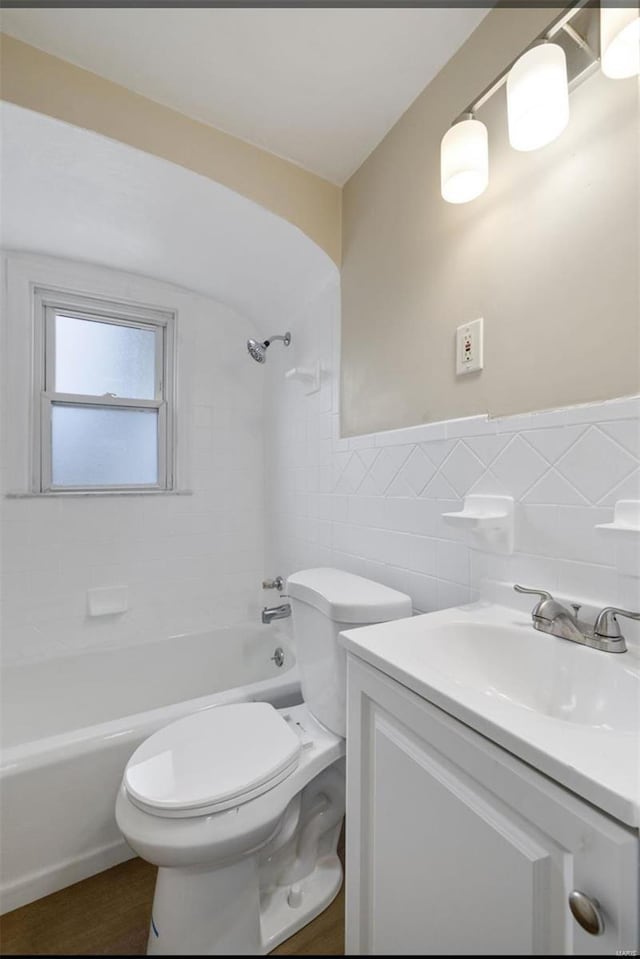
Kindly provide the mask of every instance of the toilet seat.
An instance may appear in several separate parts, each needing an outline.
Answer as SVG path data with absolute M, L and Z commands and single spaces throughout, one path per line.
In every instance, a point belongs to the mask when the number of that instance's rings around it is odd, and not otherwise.
M 154 816 L 184 818 L 205 815 L 238 806 L 265 793 L 292 774 L 297 767 L 303 744 L 299 736 L 278 711 L 269 703 L 242 703 L 220 706 L 194 714 L 170 724 L 149 737 L 134 753 L 126 767 L 123 782 L 128 798 L 137 807 Z

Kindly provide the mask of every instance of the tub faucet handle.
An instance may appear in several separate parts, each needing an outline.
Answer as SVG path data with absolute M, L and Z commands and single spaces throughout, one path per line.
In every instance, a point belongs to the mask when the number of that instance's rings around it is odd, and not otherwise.
M 284 580 L 282 576 L 278 576 L 272 579 L 266 579 L 262 581 L 262 589 L 276 589 L 281 592 L 284 587 Z

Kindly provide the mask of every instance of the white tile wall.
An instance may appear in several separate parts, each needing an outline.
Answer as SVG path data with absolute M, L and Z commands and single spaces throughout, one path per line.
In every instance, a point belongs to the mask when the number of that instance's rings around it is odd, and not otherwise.
M 250 321 L 217 302 L 161 283 L 78 264 L 33 257 L 17 257 L 8 264 L 9 284 L 21 309 L 8 312 L 2 353 L 14 361 L 3 370 L 5 420 L 2 443 L 4 492 L 25 487 L 27 451 L 23 441 L 28 434 L 28 369 L 19 368 L 15 356 L 27 356 L 22 338 L 29 327 L 28 291 L 24 284 L 30 280 L 178 309 L 178 419 L 180 485 L 191 490 L 192 495 L 2 499 L 2 657 L 10 662 L 65 654 L 99 644 L 131 644 L 257 618 L 263 566 L 263 370 L 247 358 L 245 340 L 256 331 Z M 121 615 L 88 618 L 86 593 L 89 588 L 128 585 L 129 610 Z
M 339 292 L 331 283 L 292 325 L 293 342 L 289 350 L 275 344 L 264 367 L 248 362 L 243 341 L 256 332 L 248 320 L 212 300 L 152 281 L 48 258 L 16 257 L 8 266 L 9 284 L 28 285 L 29 279 L 179 309 L 179 396 L 181 485 L 193 491 L 190 496 L 2 499 L 2 657 L 9 662 L 61 655 L 99 644 L 130 644 L 257 618 L 262 597 L 257 587 L 262 577 L 316 565 L 336 565 L 407 591 L 422 612 L 469 601 L 498 581 L 545 587 L 584 600 L 640 607 L 638 544 L 594 529 L 596 523 L 610 521 L 616 499 L 640 497 L 640 439 L 638 398 L 490 421 L 481 416 L 346 439 L 339 432 Z M 26 482 L 29 386 L 21 364 L 28 361 L 28 307 L 26 298 L 20 316 L 12 310 L 4 329 L 2 480 L 5 492 L 24 488 Z M 462 497 L 470 491 L 512 494 L 516 500 L 516 551 L 511 557 L 494 556 L 473 548 L 466 532 L 445 524 L 441 513 L 461 509 Z M 128 585 L 130 610 L 116 617 L 87 617 L 87 588 Z M 301 383 L 283 377 L 288 367 L 309 365 L 319 358 L 323 368 L 321 391 L 307 396 Z
M 292 355 L 269 356 L 269 419 L 271 431 L 267 455 L 268 534 L 266 563 L 269 574 L 288 574 L 295 569 L 318 565 L 336 565 L 411 593 L 416 609 L 426 611 L 469 601 L 498 581 L 544 587 L 583 600 L 640 607 L 640 561 L 637 548 L 593 527 L 612 519 L 614 502 L 620 498 L 640 498 L 640 400 L 636 398 L 491 420 L 481 416 L 348 439 L 340 438 L 338 413 L 339 291 L 333 284 L 311 303 L 293 326 Z M 474 549 L 467 532 L 444 524 L 441 513 L 462 508 L 462 497 L 468 492 L 510 493 L 516 501 L 515 553 L 505 558 Z M 288 365 L 308 365 L 319 357 L 324 369 L 322 390 L 309 397 L 283 375 Z

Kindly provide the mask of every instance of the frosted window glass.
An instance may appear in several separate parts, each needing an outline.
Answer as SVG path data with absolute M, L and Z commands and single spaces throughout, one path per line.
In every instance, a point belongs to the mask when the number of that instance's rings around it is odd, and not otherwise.
M 100 396 L 111 392 L 120 398 L 155 399 L 155 349 L 156 331 L 63 316 L 55 315 L 55 392 Z
M 158 424 L 158 410 L 145 411 L 57 405 L 52 405 L 52 482 L 54 487 L 158 484 L 157 436 Z

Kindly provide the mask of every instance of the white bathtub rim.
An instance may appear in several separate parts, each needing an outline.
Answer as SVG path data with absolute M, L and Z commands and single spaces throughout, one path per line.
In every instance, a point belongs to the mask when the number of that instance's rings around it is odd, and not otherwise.
M 262 680 L 173 704 L 165 705 L 148 710 L 31 741 L 10 746 L 0 751 L 0 779 L 59 762 L 68 756 L 78 756 L 96 750 L 96 740 L 105 743 L 116 738 L 139 736 L 141 730 L 150 732 L 188 714 L 231 703 L 259 701 L 275 690 L 283 697 L 292 695 L 299 689 L 300 683 L 297 661 L 290 668 L 281 674 Z

